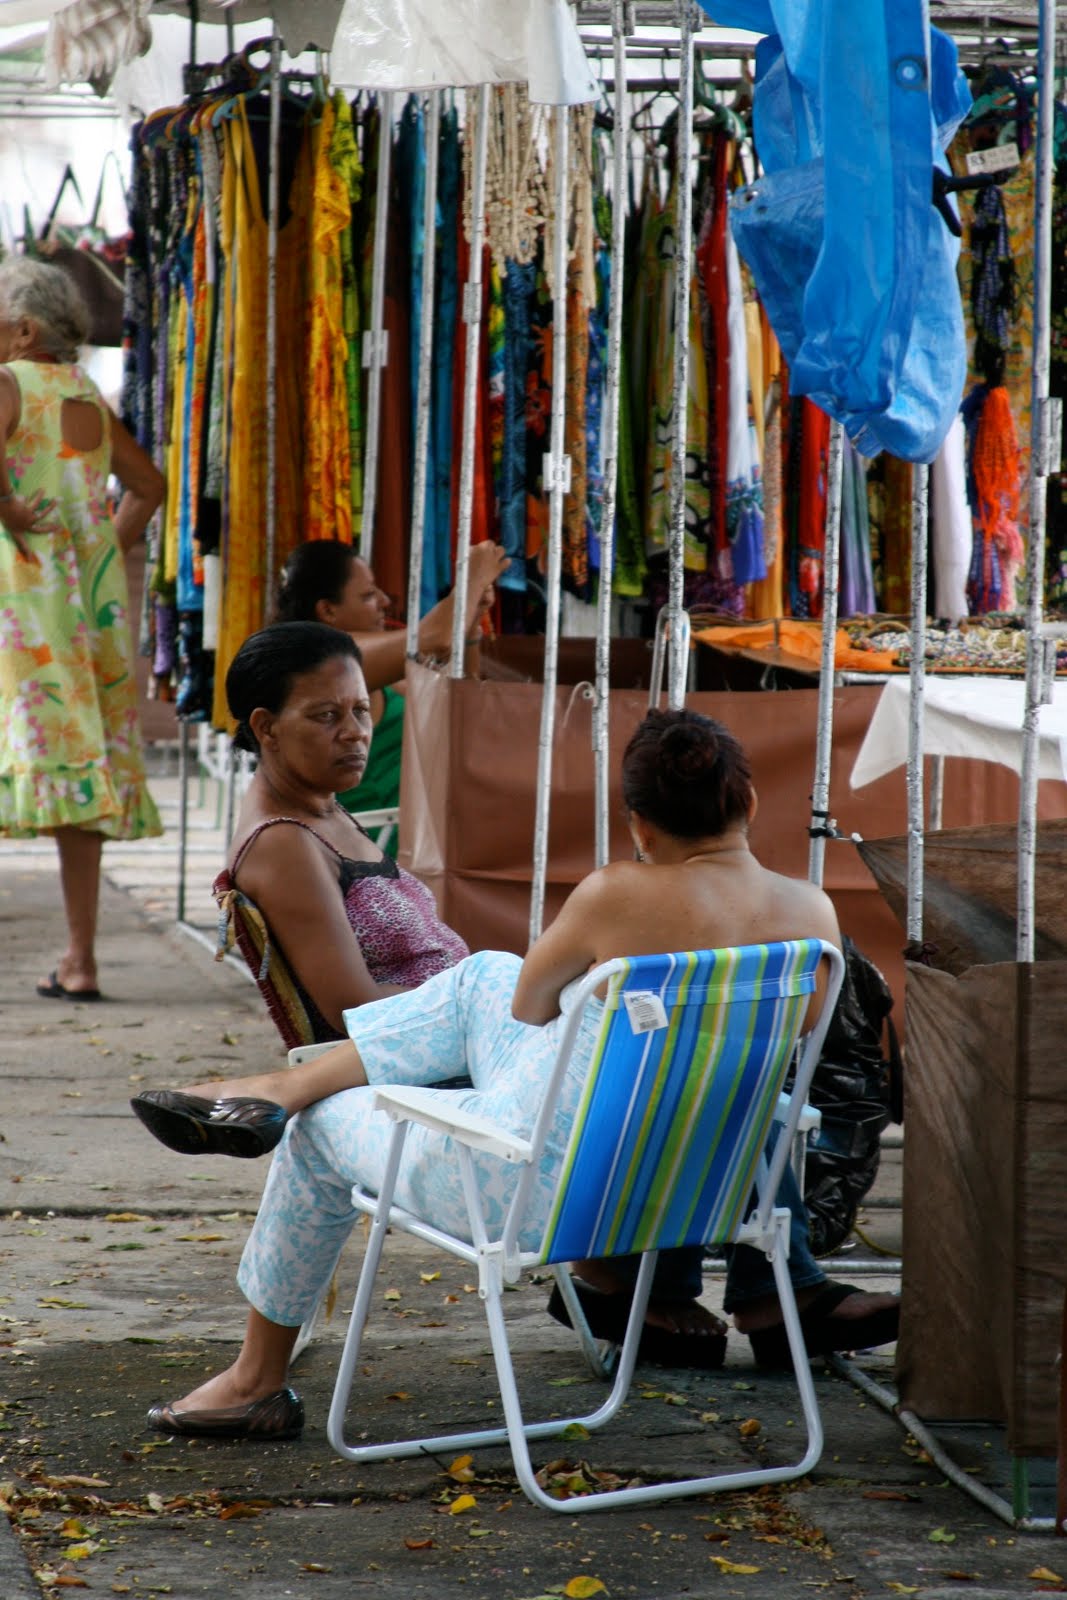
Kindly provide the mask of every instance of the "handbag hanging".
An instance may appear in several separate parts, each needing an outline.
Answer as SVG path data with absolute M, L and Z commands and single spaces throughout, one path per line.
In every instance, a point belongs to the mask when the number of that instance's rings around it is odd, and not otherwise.
M 85 300 L 90 312 L 89 344 L 119 347 L 122 343 L 125 263 L 130 234 L 109 237 L 98 223 L 108 165 L 113 162 L 121 181 L 117 157 L 109 151 L 102 166 L 95 201 L 88 222 L 78 228 L 57 224 L 56 218 L 64 192 L 70 185 L 81 202 L 81 193 L 71 166 L 66 165 L 55 199 L 38 238 L 27 225 L 24 236 L 24 250 L 60 267 L 71 276 Z

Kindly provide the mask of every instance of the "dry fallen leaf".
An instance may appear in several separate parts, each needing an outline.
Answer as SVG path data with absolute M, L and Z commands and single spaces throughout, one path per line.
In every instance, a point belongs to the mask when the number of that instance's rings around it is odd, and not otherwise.
M 325 1574 L 332 1572 L 332 1567 L 320 1563 L 312 1562 L 302 1564 L 301 1570 L 314 1573 Z
M 709 1558 L 724 1574 L 739 1575 L 750 1575 L 759 1573 L 761 1568 L 755 1565 L 743 1563 L 734 1563 L 721 1556 L 713 1556 Z
M 475 1497 L 470 1494 L 465 1494 L 460 1496 L 449 1505 L 449 1515 L 457 1515 L 472 1509 L 476 1507 L 477 1503 Z
M 75 1587 L 88 1588 L 89 1584 L 82 1578 L 73 1574 L 58 1573 L 52 1579 L 48 1587 Z
M 401 1292 L 395 1288 L 390 1288 L 385 1291 L 383 1295 L 383 1300 L 391 1302 L 400 1301 L 402 1297 Z
M 910 1586 L 899 1582 L 891 1581 L 887 1581 L 887 1587 L 896 1593 L 905 1594 L 914 1594 L 919 1592 L 918 1586 Z
M 434 1548 L 434 1542 L 432 1538 L 427 1537 L 422 1539 L 405 1539 L 404 1543 L 408 1550 L 416 1551 Z
M 470 1482 L 476 1477 L 473 1468 L 473 1457 L 468 1454 L 456 1458 L 447 1469 L 448 1475 L 458 1482 Z
M 431 1283 L 439 1280 L 441 1276 L 440 1271 L 430 1272 L 431 1273 L 424 1272 L 420 1273 L 420 1278 L 423 1283 Z
M 591 1596 L 608 1592 L 605 1584 L 599 1579 L 585 1575 L 580 1575 L 569 1580 L 564 1586 L 563 1593 L 567 1600 L 590 1600 Z
M 386 1399 L 392 1401 L 405 1402 L 411 1399 L 410 1393 L 403 1391 L 394 1391 L 385 1396 Z
M 1066 1580 L 1060 1575 L 1043 1566 L 1039 1566 L 1028 1574 L 1028 1578 L 1034 1581 L 1050 1583 L 1062 1583 Z
M 755 1418 L 750 1418 L 745 1420 L 740 1424 L 738 1429 L 740 1436 L 744 1438 L 753 1437 L 761 1431 L 761 1422 Z

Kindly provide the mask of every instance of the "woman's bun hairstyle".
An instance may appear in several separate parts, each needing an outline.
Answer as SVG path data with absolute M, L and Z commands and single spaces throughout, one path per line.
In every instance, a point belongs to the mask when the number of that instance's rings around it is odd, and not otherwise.
M 732 733 L 721 724 L 698 713 L 686 709 L 649 712 L 630 739 L 623 760 L 623 792 L 627 808 L 676 838 L 691 839 L 717 836 L 748 815 L 752 794 L 751 769 L 742 747 Z
M 283 572 L 277 600 L 276 622 L 316 621 L 316 604 L 323 600 L 338 605 L 358 554 L 351 544 L 337 540 L 311 540 L 297 546 L 292 553 Z
M 295 678 L 338 657 L 348 657 L 362 665 L 361 651 L 349 634 L 321 623 L 298 621 L 272 624 L 247 638 L 236 653 L 227 672 L 225 685 L 228 708 L 237 726 L 232 741 L 238 749 L 258 754 L 259 746 L 250 725 L 251 716 L 257 708 L 279 713 L 288 699 Z

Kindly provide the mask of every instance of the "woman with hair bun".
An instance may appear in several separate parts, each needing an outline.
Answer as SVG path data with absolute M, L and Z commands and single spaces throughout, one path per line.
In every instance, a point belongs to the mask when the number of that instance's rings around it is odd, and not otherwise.
M 57 843 L 69 942 L 51 974 L 36 984 L 39 996 L 64 1000 L 99 1000 L 95 942 L 103 839 L 138 839 L 163 832 L 145 783 L 123 554 L 140 538 L 163 496 L 164 480 L 76 362 L 90 325 L 87 309 L 71 279 L 58 267 L 21 256 L 0 264 L 0 639 L 0 834 L 16 837 L 52 834 Z M 113 517 L 106 488 L 112 471 L 125 488 Z
M 295 547 L 283 573 L 276 607 L 278 621 L 317 621 L 350 633 L 361 647 L 364 676 L 369 690 L 374 737 L 369 761 L 359 788 L 340 793 L 337 800 L 348 811 L 364 811 L 398 806 L 404 700 L 394 685 L 404 680 L 407 633 L 386 628 L 389 598 L 378 586 L 372 568 L 349 544 L 336 540 L 311 540 Z M 466 669 L 469 675 L 478 675 L 479 622 L 492 603 L 494 583 L 508 563 L 501 546 L 484 541 L 471 548 L 467 615 L 464 630 L 467 649 Z M 418 646 L 421 657 L 444 657 L 450 654 L 454 597 L 450 595 L 428 611 L 418 626 Z M 395 833 L 386 850 L 395 856 Z
M 416 991 L 345 1009 L 346 1042 L 295 1069 L 139 1095 L 134 1108 L 160 1140 L 178 1152 L 256 1154 L 278 1146 L 237 1280 L 250 1305 L 244 1342 L 235 1363 L 176 1402 L 152 1407 L 148 1423 L 164 1432 L 192 1436 L 274 1438 L 295 1436 L 304 1424 L 303 1403 L 287 1383 L 289 1359 L 300 1327 L 319 1300 L 357 1215 L 350 1200 L 353 1182 L 375 1191 L 381 1184 L 392 1123 L 373 1107 L 373 1086 L 391 1082 L 436 1087 L 466 1071 L 473 1086 L 447 1092 L 463 1110 L 519 1130 L 532 1126 L 555 1057 L 571 982 L 610 957 L 817 937 L 840 943 L 833 907 L 820 889 L 764 870 L 751 853 L 746 832 L 756 804 L 745 754 L 725 728 L 692 712 L 652 712 L 634 733 L 623 759 L 623 785 L 637 860 L 609 865 L 585 878 L 525 957 L 484 950 L 430 976 Z M 346 728 L 354 767 L 365 744 L 368 707 L 358 696 L 358 675 L 350 661 L 336 663 L 336 690 L 327 698 L 325 668 L 296 677 L 279 711 L 253 710 L 249 722 L 261 745 L 273 812 L 281 819 L 299 792 L 280 788 L 272 754 L 285 748 L 289 773 L 323 771 Z M 789 1262 L 811 1350 L 861 1348 L 896 1337 L 896 1300 L 828 1284 L 806 1245 L 803 1214 L 794 1186 L 789 1197 L 798 1212 Z M 470 1226 L 458 1174 L 443 1136 L 417 1124 L 409 1130 L 396 1202 L 465 1237 Z M 524 1248 L 538 1244 L 599 1027 L 598 1002 L 587 1007 L 542 1162 Z M 762 1361 L 776 1365 L 784 1336 L 780 1306 L 760 1272 L 769 1270 L 759 1253 L 738 1249 L 732 1264 L 726 1303 Z M 594 1332 L 607 1316 L 613 1329 L 630 1289 L 618 1262 L 577 1263 Z M 516 1175 L 493 1157 L 475 1157 L 479 1185 L 491 1224 L 502 1219 Z M 726 1327 L 693 1299 L 683 1315 L 704 1348 L 703 1367 L 723 1364 Z M 650 1334 L 679 1339 L 678 1307 L 653 1301 L 641 1346 L 642 1357 L 664 1360 L 645 1349 Z M 825 992 L 825 974 L 810 1005 L 816 1016 Z M 235 1150 L 232 1129 L 243 1122 L 248 1135 Z

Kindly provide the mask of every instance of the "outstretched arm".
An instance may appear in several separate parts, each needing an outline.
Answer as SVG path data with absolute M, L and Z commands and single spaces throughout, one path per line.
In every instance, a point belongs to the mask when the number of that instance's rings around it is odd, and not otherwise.
M 478 642 L 475 630 L 492 601 L 492 586 L 510 561 L 501 547 L 488 541 L 471 547 L 467 612 L 464 632 L 467 645 L 465 669 L 469 675 L 476 675 L 478 667 Z M 364 674 L 369 690 L 378 689 L 402 680 L 405 672 L 406 634 L 402 629 L 353 635 L 361 650 Z M 428 657 L 447 657 L 451 650 L 454 592 L 435 605 L 420 621 L 418 632 L 418 654 Z

